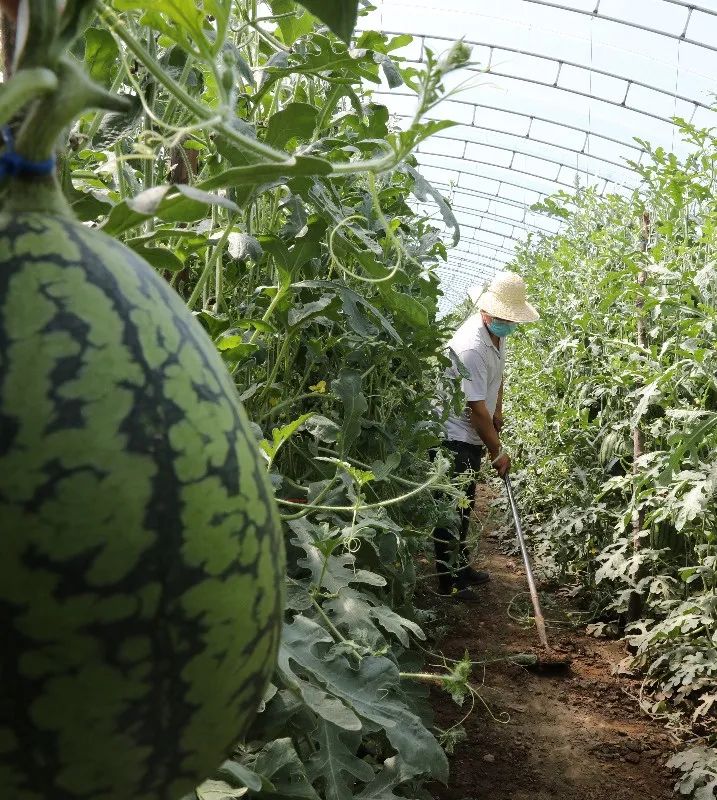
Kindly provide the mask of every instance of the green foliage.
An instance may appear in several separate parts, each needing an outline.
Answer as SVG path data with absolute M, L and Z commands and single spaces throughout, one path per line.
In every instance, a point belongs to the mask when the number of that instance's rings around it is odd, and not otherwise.
M 691 795 L 697 800 L 710 800 L 714 797 L 717 790 L 717 756 L 713 749 L 705 747 L 693 747 L 675 755 L 670 759 L 669 764 L 673 769 L 679 769 L 683 775 L 676 787 L 682 795 Z
M 717 460 L 717 360 L 713 343 L 717 326 L 717 273 L 714 260 L 716 239 L 713 165 L 717 155 L 717 139 L 710 133 L 679 122 L 692 151 L 684 160 L 643 143 L 646 153 L 637 169 L 644 182 L 633 195 L 600 197 L 588 188 L 573 196 L 558 194 L 541 207 L 565 222 L 561 234 L 535 240 L 518 255 L 517 268 L 525 274 L 544 318 L 540 325 L 516 336 L 507 403 L 520 464 L 523 500 L 531 512 L 536 545 L 545 571 L 573 585 L 595 619 L 629 623 L 639 597 L 642 618 L 628 633 L 637 652 L 630 665 L 644 672 L 644 704 L 649 710 L 688 727 L 708 742 L 715 742 L 717 611 L 715 603 L 717 544 Z
M 359 0 L 300 0 L 301 4 L 325 23 L 340 38 L 348 44 L 356 24 Z
M 393 798 L 419 789 L 423 779 L 446 779 L 447 762 L 420 697 L 402 665 L 420 661 L 410 648 L 425 636 L 413 613 L 414 557 L 448 500 L 434 500 L 430 489 L 441 483 L 447 498 L 457 494 L 445 479 L 446 463 L 427 457 L 439 434 L 428 391 L 446 365 L 440 353 L 447 331 L 436 319 L 440 291 L 434 269 L 447 255 L 440 233 L 408 203 L 411 195 L 435 201 L 446 222 L 458 230 L 448 204 L 405 161 L 419 142 L 452 123 L 422 119 L 445 96 L 444 77 L 470 58 L 465 45 L 453 47 L 443 59 L 430 54 L 425 70 L 407 66 L 399 51 L 411 38 L 364 32 L 349 50 L 358 2 L 269 2 L 273 17 L 257 17 L 257 2 L 116 0 L 104 4 L 77 49 L 96 81 L 129 98 L 124 111 L 84 113 L 61 150 L 62 188 L 75 213 L 85 222 L 124 242 L 162 274 L 208 333 L 238 389 L 280 506 L 288 552 L 286 621 L 277 670 L 255 724 L 217 774 L 190 795 L 206 800 L 238 796 L 262 797 Z M 404 83 L 416 91 L 416 116 L 407 130 L 393 130 L 387 111 L 364 89 L 385 79 L 390 87 Z M 450 674 L 445 685 L 459 698 L 467 675 Z M 211 496 L 202 497 L 207 514 L 222 515 Z M 193 428 L 200 443 L 204 434 L 201 419 Z

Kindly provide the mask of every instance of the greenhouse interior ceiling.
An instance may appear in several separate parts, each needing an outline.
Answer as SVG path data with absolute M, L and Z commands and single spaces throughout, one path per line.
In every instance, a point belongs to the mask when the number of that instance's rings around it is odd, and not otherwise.
M 639 163 L 644 151 L 635 137 L 679 154 L 684 150 L 672 119 L 678 117 L 701 127 L 712 127 L 713 79 L 717 66 L 717 7 L 676 0 L 574 0 L 568 4 L 543 0 L 506 0 L 496 3 L 456 0 L 445 6 L 433 0 L 375 0 L 374 7 L 360 22 L 362 29 L 412 35 L 414 41 L 399 52 L 412 62 L 423 63 L 428 48 L 437 56 L 448 49 L 459 33 L 472 48 L 471 65 L 451 76 L 454 93 L 434 110 L 434 117 L 459 123 L 424 141 L 416 153 L 422 174 L 450 200 L 461 229 L 460 243 L 449 251 L 448 263 L 437 271 L 442 280 L 444 312 L 465 298 L 468 287 L 481 284 L 512 259 L 515 247 L 530 236 L 558 231 L 559 221 L 531 207 L 557 191 L 572 192 L 578 186 L 594 186 L 599 193 L 630 193 L 639 178 L 627 162 Z M 389 107 L 398 125 L 409 123 L 416 100 L 406 87 L 382 87 L 374 96 Z

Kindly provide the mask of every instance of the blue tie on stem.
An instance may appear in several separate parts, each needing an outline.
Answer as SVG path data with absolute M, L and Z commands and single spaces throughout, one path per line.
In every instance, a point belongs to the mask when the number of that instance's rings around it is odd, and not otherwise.
M 6 124 L 1 130 L 6 149 L 0 156 L 0 180 L 9 177 L 39 177 L 51 174 L 55 167 L 55 160 L 54 156 L 42 161 L 32 161 L 15 152 L 12 131 Z

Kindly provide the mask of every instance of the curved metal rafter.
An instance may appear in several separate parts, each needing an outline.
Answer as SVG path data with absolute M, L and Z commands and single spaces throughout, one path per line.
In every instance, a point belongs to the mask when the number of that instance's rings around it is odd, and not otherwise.
M 463 261 L 479 264 L 482 262 L 501 263 L 506 263 L 500 259 L 502 259 L 502 254 L 498 256 L 497 251 L 489 253 L 475 253 L 463 250 L 455 250 L 456 263 Z M 510 254 L 511 258 L 516 254 L 511 249 Z
M 467 225 L 461 227 L 471 228 L 476 231 L 482 230 L 486 233 L 491 233 L 496 236 L 502 236 L 520 242 L 524 241 L 515 235 L 516 229 L 521 229 L 530 233 L 527 229 L 532 228 L 537 232 L 546 234 L 548 236 L 553 236 L 559 231 L 546 228 L 519 220 L 515 220 L 511 217 L 501 217 L 490 212 L 477 210 L 459 206 L 453 206 L 454 210 L 460 210 L 478 218 L 488 217 L 491 218 L 498 217 L 503 220 L 505 220 L 505 224 L 509 224 L 513 226 L 513 235 L 510 236 L 485 229 L 479 226 Z M 460 242 L 470 242 L 475 239 L 462 237 Z M 492 200 L 496 199 L 496 195 L 486 195 Z M 465 252 L 456 248 L 453 252 Z M 487 246 L 486 242 L 481 242 L 482 246 Z
M 440 183 L 433 183 L 434 187 L 448 194 L 452 192 L 457 195 L 461 195 L 467 197 L 478 197 L 500 204 L 507 199 L 496 195 L 492 195 L 474 190 L 464 190 L 458 187 Z M 530 211 L 530 206 L 516 201 L 511 201 L 512 207 L 519 207 L 523 208 L 525 214 L 530 213 L 541 216 L 544 212 L 536 211 Z M 462 206 L 458 206 L 454 204 L 451 208 L 462 210 L 466 210 L 477 216 L 491 212 L 482 212 L 478 209 Z M 553 230 L 549 229 L 541 229 L 550 235 L 554 235 L 562 225 L 562 220 L 555 220 L 558 224 L 558 228 Z M 545 214 L 546 218 L 555 219 L 552 215 Z
M 523 231 L 527 233 L 536 233 L 548 235 L 554 235 L 556 232 L 533 224 L 514 220 L 487 212 L 476 212 L 469 214 L 479 219 L 495 220 L 498 224 L 507 226 L 512 228 L 512 238 L 519 240 L 515 235 L 516 231 Z M 480 224 L 476 225 L 470 222 L 466 223 L 460 223 L 461 229 L 470 229 L 478 231 L 483 231 L 495 235 L 506 235 L 487 228 L 483 228 Z
M 543 212 L 536 211 L 532 212 L 526 207 L 525 203 L 515 200 L 491 194 L 487 192 L 482 192 L 478 190 L 471 190 L 471 195 L 488 201 L 489 202 L 494 201 L 501 205 L 524 209 L 524 214 L 531 213 L 537 216 L 542 216 Z M 475 207 L 465 206 L 460 206 L 453 204 L 453 208 L 463 210 L 476 211 Z
M 459 187 L 438 183 L 433 183 L 434 187 L 442 191 L 448 195 L 452 193 L 468 197 L 479 196 L 499 203 L 506 199 L 496 195 L 491 195 L 487 193 L 478 192 L 475 190 L 464 190 Z M 527 213 L 528 209 L 526 204 L 515 201 L 511 201 L 515 206 L 522 207 Z M 479 216 L 484 212 L 474 209 L 469 209 L 475 216 Z M 556 230 L 544 229 L 548 235 L 555 235 Z M 539 215 L 541 212 L 531 212 Z M 515 187 L 516 184 L 509 184 Z M 527 187 L 518 187 L 522 189 Z
M 490 207 L 484 212 L 480 209 L 470 206 L 461 205 L 454 202 L 451 206 L 453 210 L 479 216 L 485 213 L 489 213 L 507 221 L 511 221 L 515 224 L 526 224 L 531 227 L 537 227 L 543 229 L 539 225 L 528 221 L 529 214 L 537 218 L 545 219 L 551 216 L 543 211 L 531 211 L 529 207 L 524 203 L 504 198 L 497 197 L 488 193 L 480 193 L 484 199 L 488 201 L 489 206 L 492 201 L 496 201 L 497 205 L 521 209 L 523 212 L 523 218 L 517 218 L 499 214 L 495 211 L 490 211 Z M 550 229 L 544 229 L 547 232 L 555 232 Z M 477 190 L 474 194 L 478 195 Z
M 534 225 L 525 224 L 519 221 L 507 221 L 503 219 L 499 219 L 491 213 L 472 215 L 506 229 L 511 228 L 513 235 L 518 231 L 525 234 L 538 232 L 547 234 L 551 233 L 547 230 Z M 478 230 L 484 230 L 489 233 L 499 235 L 503 234 L 489 228 L 481 228 L 480 224 L 476 224 L 472 219 L 462 223 L 462 228 Z M 511 238 L 519 238 L 514 235 Z
M 417 148 L 416 153 L 422 154 L 465 162 L 482 164 L 486 166 L 497 167 L 512 170 L 512 163 L 517 155 L 524 156 L 555 165 L 560 169 L 564 168 L 577 173 L 590 174 L 599 179 L 615 185 L 630 189 L 635 188 L 620 181 L 603 174 L 575 166 L 559 160 L 537 155 L 518 149 L 495 144 L 484 146 L 512 154 L 511 163 L 506 166 L 478 159 L 470 158 L 464 153 L 458 156 L 453 156 L 442 153 L 437 153 Z M 542 177 L 552 183 L 553 178 L 548 178 L 535 174 L 536 179 Z M 430 144 L 430 140 L 422 144 Z
M 584 143 L 582 150 L 539 138 L 530 135 L 530 125 L 527 134 L 519 134 L 487 126 L 472 124 L 468 126 L 474 129 L 511 137 L 522 140 L 530 141 L 568 152 L 576 155 L 606 163 L 628 171 L 632 169 L 626 163 L 613 160 L 586 152 Z M 482 141 L 464 140 L 455 137 L 439 134 L 433 134 L 429 141 L 436 139 L 459 142 L 463 141 L 464 145 L 475 144 L 482 146 L 495 147 L 496 145 Z M 402 114 L 396 114 L 395 116 L 402 119 L 411 119 L 410 115 Z M 633 145 L 638 154 L 637 164 L 644 152 Z M 533 119 L 532 115 L 520 114 L 528 118 Z M 510 114 L 519 112 L 505 112 Z M 585 131 L 588 137 L 590 132 Z M 528 155 L 534 154 L 524 153 Z
M 453 210 L 461 214 L 480 219 L 486 217 L 491 220 L 495 219 L 502 224 L 511 225 L 526 231 L 530 233 L 534 232 L 548 236 L 555 236 L 563 226 L 559 224 L 553 229 L 544 227 L 527 221 L 527 219 L 522 220 L 518 220 L 488 211 L 483 212 L 473 209 L 467 207 L 454 205 Z M 467 222 L 469 227 L 473 227 L 471 222 Z M 540 216 L 537 212 L 533 212 L 535 216 Z
M 452 250 L 450 255 L 454 255 L 456 260 L 469 260 L 474 262 L 482 260 L 489 260 L 504 263 L 499 260 L 507 253 L 512 258 L 515 254 L 515 249 L 497 248 L 493 245 L 489 244 L 487 245 L 481 245 L 493 250 L 493 252 L 478 253 L 458 248 Z
M 442 278 L 442 288 L 445 295 L 450 296 L 467 296 L 469 289 L 477 284 L 488 283 L 496 271 L 501 271 L 497 267 L 495 270 L 477 273 L 470 277 L 453 273 L 447 276 L 438 276 Z M 449 276 L 451 280 L 445 280 Z
M 675 103 L 675 114 L 692 121 L 699 110 L 711 110 L 709 102 L 704 102 L 710 76 L 702 73 L 702 63 L 692 62 L 698 68 L 685 70 L 696 82 L 670 88 L 670 73 L 656 80 L 649 69 L 638 78 L 630 76 L 631 61 L 622 59 L 598 67 L 572 52 L 573 59 L 551 55 L 548 36 L 543 40 L 530 39 L 524 48 L 467 38 L 461 40 L 480 49 L 485 68 L 474 64 L 466 70 L 500 80 L 499 85 L 513 94 L 503 107 L 450 96 L 447 101 L 472 109 L 468 114 L 453 106 L 456 117 L 467 119 L 453 130 L 433 136 L 432 141 L 441 140 L 441 146 L 423 143 L 417 153 L 419 162 L 432 177 L 432 184 L 448 197 L 467 235 L 450 251 L 448 264 L 437 267 L 445 275 L 453 275 L 456 281 L 488 279 L 492 273 L 515 257 L 514 243 L 525 241 L 526 234 L 553 235 L 561 228 L 558 220 L 554 229 L 541 225 L 540 211 L 530 212 L 531 205 L 560 190 L 572 193 L 585 182 L 598 194 L 631 192 L 639 181 L 627 161 L 640 163 L 645 152 L 638 142 L 619 137 L 642 119 L 660 121 L 651 128 L 664 138 L 674 131 L 673 115 L 668 114 Z M 668 17 L 675 32 L 657 28 L 666 17 L 656 14 L 644 24 L 600 11 L 605 0 L 594 0 L 590 10 L 571 7 L 568 0 L 520 0 L 530 6 L 540 6 L 621 26 L 703 49 L 703 53 L 717 53 L 717 44 L 693 38 L 705 32 L 696 25 L 696 13 L 717 18 L 717 8 L 706 8 L 688 0 L 661 0 L 665 4 L 684 9 L 684 15 L 671 10 Z M 574 113 L 574 125 L 555 118 L 570 106 L 552 89 L 582 99 L 577 107 L 591 111 L 601 132 L 580 125 L 580 117 Z M 549 110 L 545 116 L 508 107 L 517 95 L 530 98 L 530 105 L 546 114 L 534 101 L 531 86 L 540 87 Z M 426 16 L 425 33 L 412 34 L 420 50 L 419 63 L 424 61 L 426 45 L 438 49 L 436 42 L 454 43 L 450 36 L 431 35 L 430 16 Z M 521 26 L 523 9 L 518 3 L 503 22 Z M 616 51 L 629 53 L 630 40 L 613 42 L 608 38 L 605 43 Z M 659 57 L 654 60 L 669 71 L 670 63 Z M 533 14 L 536 29 L 541 29 L 541 16 Z M 389 95 L 413 97 L 411 93 L 393 91 Z M 599 28 L 609 36 L 614 29 L 610 25 Z M 409 115 L 395 112 L 391 114 L 398 121 Z M 615 112 L 620 110 L 628 113 L 620 121 Z M 448 109 L 437 119 L 451 117 Z M 577 27 L 582 37 L 586 26 Z M 593 91 L 593 77 L 599 79 Z M 466 129 L 482 132 L 471 135 Z M 474 12 L 470 3 L 465 10 Z
M 556 230 L 543 227 L 527 220 L 527 216 L 528 210 L 524 204 L 513 201 L 509 205 L 523 209 L 523 218 L 520 219 L 499 214 L 493 211 L 486 209 L 485 211 L 467 206 L 458 205 L 454 203 L 451 207 L 454 213 L 465 214 L 473 217 L 494 219 L 499 221 L 500 223 L 520 228 L 530 228 L 549 235 L 555 234 Z M 489 203 L 497 200 L 499 205 L 501 199 L 483 192 L 484 197 L 488 199 Z M 541 212 L 530 212 L 539 217 Z M 435 216 L 438 212 L 430 216 Z
M 670 120 L 643 110 L 631 107 L 626 104 L 630 88 L 634 86 L 661 94 L 673 99 L 685 102 L 697 108 L 710 109 L 709 105 L 693 98 L 617 73 L 566 59 L 546 55 L 537 51 L 511 47 L 465 38 L 464 42 L 469 45 L 489 49 L 489 64 L 484 70 L 469 66 L 466 70 L 479 74 L 487 74 L 502 78 L 523 80 L 549 88 L 559 89 L 600 101 L 606 102 L 669 122 Z M 623 102 L 610 101 L 600 96 L 558 85 L 563 65 L 627 83 Z M 517 55 L 522 55 L 555 64 L 557 68 L 554 82 L 541 81 L 494 70 L 491 66 L 493 55 L 496 50 Z M 407 33 L 421 41 L 421 61 L 423 61 L 423 49 L 426 39 L 453 43 L 453 38 L 442 36 L 434 36 L 426 34 Z M 710 45 L 700 44 L 702 46 L 717 52 L 717 48 Z M 385 31 L 389 35 L 398 35 L 393 31 Z M 593 16 L 589 12 L 572 11 Z M 537 2 L 537 0 L 523 0 L 523 2 Z M 672 36 L 677 40 L 681 37 Z
M 480 164 L 499 170 L 503 170 L 515 174 L 525 175 L 538 180 L 542 180 L 548 183 L 574 190 L 575 188 L 574 184 L 559 180 L 557 176 L 553 179 L 540 176 L 526 170 L 522 170 L 515 167 L 507 167 L 499 165 L 490 164 L 474 159 L 458 159 L 459 161 Z M 446 158 L 452 158 L 442 154 L 438 154 L 425 151 L 418 153 L 423 156 Z M 468 175 L 477 175 L 474 173 L 459 169 L 455 169 L 454 171 Z M 440 169 L 441 167 L 435 164 L 426 163 L 425 166 Z M 519 188 L 530 190 L 529 186 L 523 185 Z M 615 183 L 615 185 L 620 185 L 613 181 L 606 181 L 608 183 Z M 549 196 L 549 193 L 541 192 L 544 196 Z M 603 177 L 598 179 L 605 181 Z M 489 177 L 484 175 L 482 177 Z
M 551 193 L 540 191 L 529 186 L 482 173 L 472 172 L 471 173 L 463 172 L 465 174 L 522 190 L 532 192 L 542 197 L 550 197 Z M 468 196 L 473 196 L 480 190 L 475 190 L 465 187 L 460 187 L 439 181 L 433 181 L 434 187 L 444 189 L 449 192 L 451 191 Z
M 462 270 L 458 267 L 448 267 L 452 276 L 466 279 L 466 285 L 470 285 L 471 282 L 475 282 L 475 278 L 480 278 L 484 276 L 489 279 L 491 275 L 489 269 L 493 271 L 498 268 L 504 265 L 499 262 L 494 262 L 493 266 L 485 268 L 485 271 L 480 271 L 477 273 L 473 271 L 467 272 Z
M 476 275 L 474 280 L 447 280 L 445 275 L 441 287 L 444 296 L 455 301 L 457 303 L 470 297 L 468 293 L 472 286 L 488 283 L 492 277 L 485 273 L 484 274 Z
M 510 234 L 500 232 L 489 227 L 483 227 L 479 225 L 474 225 L 469 223 L 462 226 L 462 231 L 465 231 L 465 236 L 472 236 L 476 233 L 485 233 L 494 236 L 505 236 L 514 241 L 521 242 L 525 242 L 528 236 L 534 236 L 543 235 L 547 236 L 552 235 L 548 232 L 543 230 L 529 230 L 528 228 L 520 226 L 513 226 Z M 501 225 L 507 223 L 497 223 Z M 466 238 L 462 235 L 462 239 Z
M 498 233 L 487 230 L 481 232 L 487 234 L 490 236 L 500 237 L 505 240 L 502 245 L 505 247 L 506 243 L 511 242 L 524 243 L 524 239 L 518 236 L 505 233 Z M 474 237 L 465 236 L 461 238 L 460 244 L 468 244 L 476 242 L 491 244 L 491 240 L 481 240 Z
M 500 234 L 495 234 L 489 231 L 475 231 L 469 236 L 464 237 L 461 243 L 463 247 L 457 246 L 453 249 L 455 253 L 477 254 L 475 251 L 485 247 L 493 247 L 497 250 L 511 254 L 515 254 L 515 246 L 511 243 L 520 244 L 524 244 L 524 240 Z M 503 244 L 495 244 L 490 240 L 479 238 L 474 234 L 481 232 L 490 235 L 504 238 Z
M 464 197 L 477 197 L 483 199 L 487 198 L 490 200 L 494 199 L 498 202 L 510 200 L 499 195 L 494 195 L 478 190 L 462 187 L 438 181 L 434 181 L 433 186 L 448 195 L 460 195 Z M 551 196 L 544 192 L 539 192 L 525 185 L 507 181 L 477 173 L 464 173 L 470 174 L 476 177 L 491 181 L 538 194 L 542 198 Z M 529 208 L 526 204 L 519 201 L 512 201 L 513 205 Z
M 482 268 L 478 265 L 477 270 L 469 264 L 465 265 L 468 271 L 461 270 L 459 266 L 453 266 L 443 269 L 444 273 L 448 273 L 454 279 L 453 288 L 460 281 L 459 285 L 468 286 L 482 279 L 489 279 L 490 275 L 503 266 L 501 263 L 496 262 L 494 266 Z
M 505 79 L 539 86 L 552 89 L 587 98 L 594 102 L 603 103 L 649 117 L 673 125 L 671 118 L 627 104 L 629 90 L 634 83 L 629 83 L 626 92 L 621 101 L 612 100 L 577 89 L 563 86 L 557 83 L 551 83 L 533 78 L 512 75 L 491 69 L 486 74 Z M 694 107 L 689 121 L 694 117 L 695 111 L 699 108 L 710 108 L 698 101 L 687 101 Z
M 508 263 L 515 258 L 515 252 L 503 250 L 487 245 L 481 245 L 487 250 L 492 251 L 482 255 L 486 256 L 490 255 L 498 262 L 503 264 Z M 470 257 L 481 257 L 481 254 L 467 251 L 455 251 L 455 261 L 449 261 L 449 264 L 459 264 L 461 256 L 465 262 L 471 261 L 479 265 L 481 264 Z
M 555 232 L 524 220 L 517 220 L 487 211 L 465 210 L 461 207 L 453 206 L 453 209 L 454 212 L 458 211 L 463 214 L 476 217 L 481 219 L 485 218 L 497 220 L 501 224 L 509 225 L 514 228 L 531 229 L 550 235 Z M 481 228 L 468 224 L 467 227 L 476 227 L 477 230 Z
M 451 294 L 456 295 L 467 295 L 471 286 L 485 282 L 489 282 L 492 276 L 498 268 L 496 270 L 474 273 L 470 275 L 453 271 L 450 272 L 451 281 L 445 281 L 446 276 L 438 276 L 442 278 L 442 289 L 445 295 Z
M 510 263 L 510 259 L 506 259 L 494 258 L 489 261 L 487 256 L 484 260 L 473 260 L 471 259 L 457 260 L 448 264 L 444 269 L 450 269 L 453 273 L 469 280 L 475 276 L 474 270 L 477 269 L 482 274 L 489 274 L 503 267 L 508 263 Z
M 498 265 L 494 270 L 481 272 L 473 274 L 469 277 L 464 274 L 451 273 L 448 275 L 438 276 L 441 280 L 441 285 L 444 295 L 449 296 L 467 296 L 470 288 L 478 284 L 489 283 L 492 277 L 497 271 L 501 271 L 504 265 Z
M 472 237 L 470 238 L 462 239 L 461 244 L 469 245 L 474 244 L 482 248 L 486 248 L 500 252 L 504 252 L 514 256 L 515 251 L 514 248 L 509 248 L 503 245 L 499 245 L 495 243 L 482 239 Z M 477 254 L 458 246 L 452 249 L 457 254 L 463 253 L 475 255 Z M 517 239 L 511 239 L 511 237 L 503 237 L 504 239 L 508 238 L 512 241 L 522 241 Z
M 449 264 L 441 269 L 448 271 L 454 276 L 464 278 L 469 282 L 474 281 L 476 277 L 483 276 L 490 277 L 493 272 L 505 266 L 508 262 L 495 259 L 489 262 L 478 262 L 474 261 L 456 262 L 453 264 Z M 461 268 L 466 267 L 469 271 Z M 477 273 L 474 268 L 477 268 Z
M 524 240 L 516 236 L 508 234 L 498 233 L 486 230 L 483 233 L 493 236 L 502 238 L 504 240 L 503 245 L 505 245 L 505 241 L 516 242 L 523 243 Z M 482 244 L 491 244 L 490 240 L 481 240 L 470 237 L 461 237 L 461 240 L 459 244 L 469 244 L 473 242 L 479 242 Z M 460 250 L 458 244 L 455 249 Z
M 468 290 L 473 286 L 483 283 L 488 283 L 496 271 L 500 271 L 505 265 L 499 264 L 494 269 L 470 273 L 463 273 L 453 270 L 444 275 L 439 275 L 441 282 L 441 287 L 445 295 L 464 296 L 468 296 Z M 450 281 L 445 279 L 450 277 Z
M 684 7 L 689 11 L 681 34 L 673 34 L 662 30 L 609 15 L 599 13 L 600 0 L 597 0 L 596 8 L 592 11 L 566 6 L 550 0 L 522 0 L 524 2 L 547 7 L 588 17 L 614 23 L 664 37 L 677 42 L 682 42 L 700 47 L 713 52 L 717 52 L 717 46 L 712 45 L 686 37 L 686 33 L 693 11 L 698 10 L 704 13 L 711 13 L 702 8 L 697 8 L 691 3 L 682 3 L 675 0 L 663 0 L 663 1 Z
M 445 267 L 461 267 L 462 265 L 467 264 L 478 266 L 494 268 L 507 262 L 505 262 L 494 256 L 485 255 L 470 259 L 457 258 L 454 263 L 449 262 Z M 473 273 L 464 273 L 469 277 Z
M 576 132 L 580 132 L 585 134 L 589 137 L 594 137 L 641 152 L 641 148 L 633 141 L 628 141 L 602 133 L 597 132 L 587 128 L 567 123 L 547 117 L 531 113 L 517 111 L 513 109 L 507 109 L 489 104 L 458 100 L 451 98 L 450 102 L 470 105 L 474 107 L 474 116 L 472 124 L 475 122 L 475 109 L 481 108 L 527 118 L 532 121 L 536 121 L 545 123 Z
M 661 0 L 665 3 L 682 7 L 717 17 L 717 10 L 713 10 L 696 4 L 687 0 Z
M 483 109 L 524 118 L 529 120 L 528 130 L 530 131 L 533 122 L 540 122 L 586 135 L 586 141 L 580 153 L 590 157 L 590 152 L 585 151 L 585 147 L 589 146 L 588 141 L 590 137 L 603 140 L 636 151 L 638 155 L 643 152 L 639 145 L 633 140 L 629 141 L 598 132 L 585 127 L 566 123 L 549 117 L 489 104 L 451 98 L 447 102 L 473 107 L 474 111 L 471 123 L 459 123 L 454 127 L 478 127 L 475 123 L 477 109 Z M 374 91 L 374 95 L 396 96 L 414 99 L 415 95 L 410 92 L 389 91 Z M 409 115 L 394 112 L 393 115 L 399 118 L 409 118 Z M 459 138 L 445 136 L 443 138 Z M 523 138 L 530 138 L 528 135 Z
M 484 243 L 480 240 L 471 240 L 478 248 L 490 251 L 487 255 L 492 255 L 496 258 L 500 257 L 507 261 L 515 257 L 515 250 L 495 245 L 488 243 Z M 457 259 L 461 257 L 480 256 L 482 253 L 470 250 L 457 248 L 453 251 Z

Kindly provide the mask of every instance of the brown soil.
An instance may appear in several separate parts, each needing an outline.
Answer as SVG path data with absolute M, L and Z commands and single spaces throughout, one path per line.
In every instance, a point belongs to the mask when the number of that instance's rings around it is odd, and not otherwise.
M 474 712 L 463 724 L 468 737 L 454 748 L 449 787 L 433 786 L 431 791 L 438 800 L 660 800 L 673 797 L 674 778 L 664 765 L 672 750 L 672 743 L 664 729 L 641 713 L 635 698 L 639 686 L 627 677 L 613 675 L 613 667 L 626 656 L 623 643 L 595 639 L 574 628 L 549 626 L 548 637 L 555 649 L 573 657 L 571 666 L 562 672 L 537 672 L 505 662 L 474 667 L 472 681 L 489 710 L 478 702 Z M 520 560 L 500 553 L 498 542 L 489 535 L 482 541 L 477 566 L 491 572 L 491 582 L 476 589 L 482 602 L 470 606 L 434 596 L 431 601 L 449 631 L 439 646 L 446 657 L 460 659 L 467 650 L 474 661 L 483 661 L 515 653 L 540 653 L 535 630 L 511 618 L 528 612 L 525 577 Z M 459 709 L 446 694 L 436 690 L 432 699 L 437 724 L 445 730 L 460 720 L 467 708 Z M 557 619 L 566 606 L 556 595 L 544 596 L 546 619 Z

